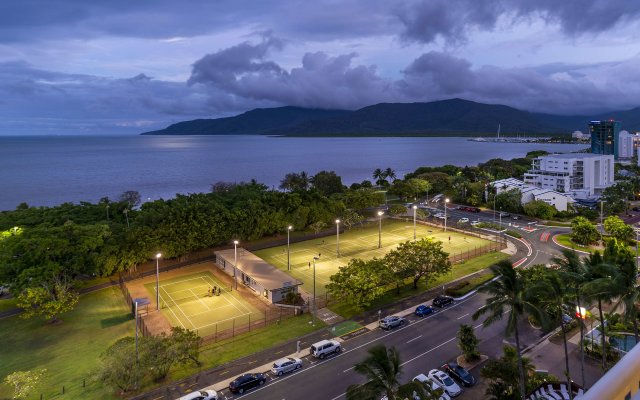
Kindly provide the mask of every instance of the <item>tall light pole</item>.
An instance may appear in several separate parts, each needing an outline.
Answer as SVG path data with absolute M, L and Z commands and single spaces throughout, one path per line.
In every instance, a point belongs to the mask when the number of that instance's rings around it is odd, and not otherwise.
M 288 270 L 291 270 L 290 261 L 290 232 L 293 228 L 290 224 L 287 228 L 287 264 Z
M 449 203 L 450 199 L 446 198 L 445 200 L 444 207 L 445 212 L 444 225 L 444 230 L 446 233 L 447 229 L 447 204 Z
M 319 260 L 319 256 L 317 257 L 314 256 L 313 259 L 313 311 L 312 324 L 315 324 L 316 312 L 316 264 L 316 260 Z
M 600 235 L 600 241 L 602 242 L 603 226 L 603 209 L 604 201 L 601 201 L 600 204 L 601 204 L 600 213 L 600 231 L 599 229 Z
M 493 216 L 493 222 L 495 225 L 496 208 L 496 201 L 497 193 L 494 193 L 494 199 Z
M 413 205 L 413 236 L 414 242 L 416 239 L 416 220 L 417 206 L 415 205 Z
M 138 322 L 138 304 L 137 299 L 134 299 L 135 307 L 135 348 L 136 364 L 136 368 L 138 368 L 139 357 L 138 346 L 138 338 L 139 332 L 138 334 L 139 329 Z M 136 389 L 137 387 L 137 377 L 134 385 L 135 387 Z
M 339 233 L 340 219 L 336 219 L 335 221 L 336 225 L 336 231 L 337 243 L 336 241 L 337 249 L 337 257 L 340 257 L 339 237 Z
M 639 257 L 638 250 L 638 244 L 640 232 L 640 228 L 636 227 L 635 226 L 634 230 L 636 234 L 636 268 L 638 268 L 638 255 Z
M 385 213 L 382 211 L 378 211 L 379 223 L 379 241 L 378 248 L 381 248 L 381 229 L 382 215 Z
M 502 212 L 500 208 L 499 213 L 499 224 L 501 227 L 501 224 Z
M 236 268 L 237 262 L 237 246 L 239 243 L 238 239 L 233 241 L 234 245 L 234 269 L 233 273 L 234 289 L 237 290 Z
M 155 257 L 156 259 L 156 302 L 157 310 L 159 310 L 160 309 L 159 304 L 159 260 L 162 256 L 162 254 L 161 253 L 157 253 Z

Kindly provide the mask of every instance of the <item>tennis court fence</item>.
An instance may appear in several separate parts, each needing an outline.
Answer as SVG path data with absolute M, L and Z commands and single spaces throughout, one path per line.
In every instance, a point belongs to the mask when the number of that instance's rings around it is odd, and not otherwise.
M 119 286 L 123 294 L 124 298 L 133 314 L 135 313 L 135 308 L 133 299 L 126 285 L 124 280 L 120 276 L 119 282 Z M 146 337 L 151 335 L 144 318 L 140 315 L 142 310 L 138 309 L 138 325 L 139 333 Z

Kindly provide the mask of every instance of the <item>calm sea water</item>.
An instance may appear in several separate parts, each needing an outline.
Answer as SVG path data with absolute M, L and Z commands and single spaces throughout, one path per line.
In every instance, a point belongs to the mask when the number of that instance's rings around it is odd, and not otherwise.
M 144 199 L 171 198 L 177 193 L 190 193 L 208 191 L 211 184 L 218 181 L 247 181 L 253 178 L 270 186 L 277 186 L 286 173 L 305 171 L 312 175 L 321 170 L 332 170 L 342 177 L 345 184 L 371 179 L 373 169 L 392 167 L 399 177 L 421 166 L 458 165 L 474 165 L 492 158 L 508 159 L 523 156 L 529 151 L 541 149 L 558 152 L 574 151 L 586 147 L 582 145 L 495 143 L 470 142 L 465 138 L 287 138 L 256 136 L 49 136 L 31 137 L 0 137 L 0 210 L 14 209 L 22 201 L 34 206 L 59 204 L 63 202 L 96 201 L 105 196 L 115 199 L 125 190 L 138 190 Z

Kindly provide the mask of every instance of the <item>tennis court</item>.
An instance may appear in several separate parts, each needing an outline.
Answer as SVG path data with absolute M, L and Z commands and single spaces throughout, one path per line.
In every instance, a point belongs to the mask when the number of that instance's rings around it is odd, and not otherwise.
M 200 336 L 210 335 L 263 318 L 264 314 L 248 302 L 244 300 L 241 294 L 226 286 L 210 272 L 203 271 L 192 274 L 177 277 L 160 281 L 159 291 L 161 311 L 173 326 L 178 326 L 197 331 Z M 156 293 L 156 287 L 155 282 L 150 282 L 143 285 L 155 299 Z
M 325 285 L 330 282 L 330 276 L 336 273 L 340 266 L 346 265 L 353 258 L 368 260 L 375 257 L 380 258 L 403 242 L 413 240 L 414 228 L 412 223 L 399 220 L 386 220 L 382 221 L 381 240 L 382 247 L 378 249 L 379 233 L 378 223 L 362 228 L 355 228 L 340 234 L 339 245 L 340 254 L 337 253 L 337 239 L 335 235 L 291 244 L 290 249 L 291 271 L 287 271 L 287 245 L 255 251 L 254 254 L 303 282 L 305 290 L 311 291 L 313 286 L 313 257 L 320 257 L 316 262 L 316 291 L 318 295 L 326 293 Z M 491 242 L 478 237 L 451 231 L 444 232 L 437 227 L 422 225 L 416 225 L 416 239 L 428 238 L 443 242 L 443 249 L 451 255 L 483 247 Z

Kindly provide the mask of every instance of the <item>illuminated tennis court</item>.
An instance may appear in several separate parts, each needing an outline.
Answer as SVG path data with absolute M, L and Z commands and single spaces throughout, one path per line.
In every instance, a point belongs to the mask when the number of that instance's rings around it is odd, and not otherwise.
M 229 285 L 217 279 L 211 272 L 205 271 L 160 281 L 159 290 L 161 311 L 173 326 L 178 326 L 197 331 L 200 336 L 210 335 L 245 324 L 263 317 L 263 313 L 248 302 L 236 291 L 232 291 Z M 155 282 L 145 284 L 145 287 L 155 299 L 156 291 Z
M 355 228 L 341 233 L 339 243 L 340 255 L 337 254 L 337 240 L 336 235 L 290 244 L 291 271 L 287 271 L 287 245 L 255 251 L 256 255 L 304 283 L 303 288 L 309 291 L 313 286 L 313 268 L 312 259 L 319 256 L 316 262 L 316 290 L 318 295 L 326 293 L 325 285 L 330 282 L 329 278 L 338 271 L 339 267 L 345 265 L 353 258 L 368 260 L 375 257 L 380 258 L 403 242 L 413 240 L 413 225 L 411 221 L 391 220 L 383 220 L 381 237 L 382 247 L 378 249 L 378 224 L 372 224 L 363 228 Z M 417 224 L 416 229 L 416 235 L 417 239 L 430 238 L 443 242 L 443 249 L 450 254 L 456 254 L 482 247 L 492 242 L 473 236 L 451 231 L 444 232 L 441 228 Z

